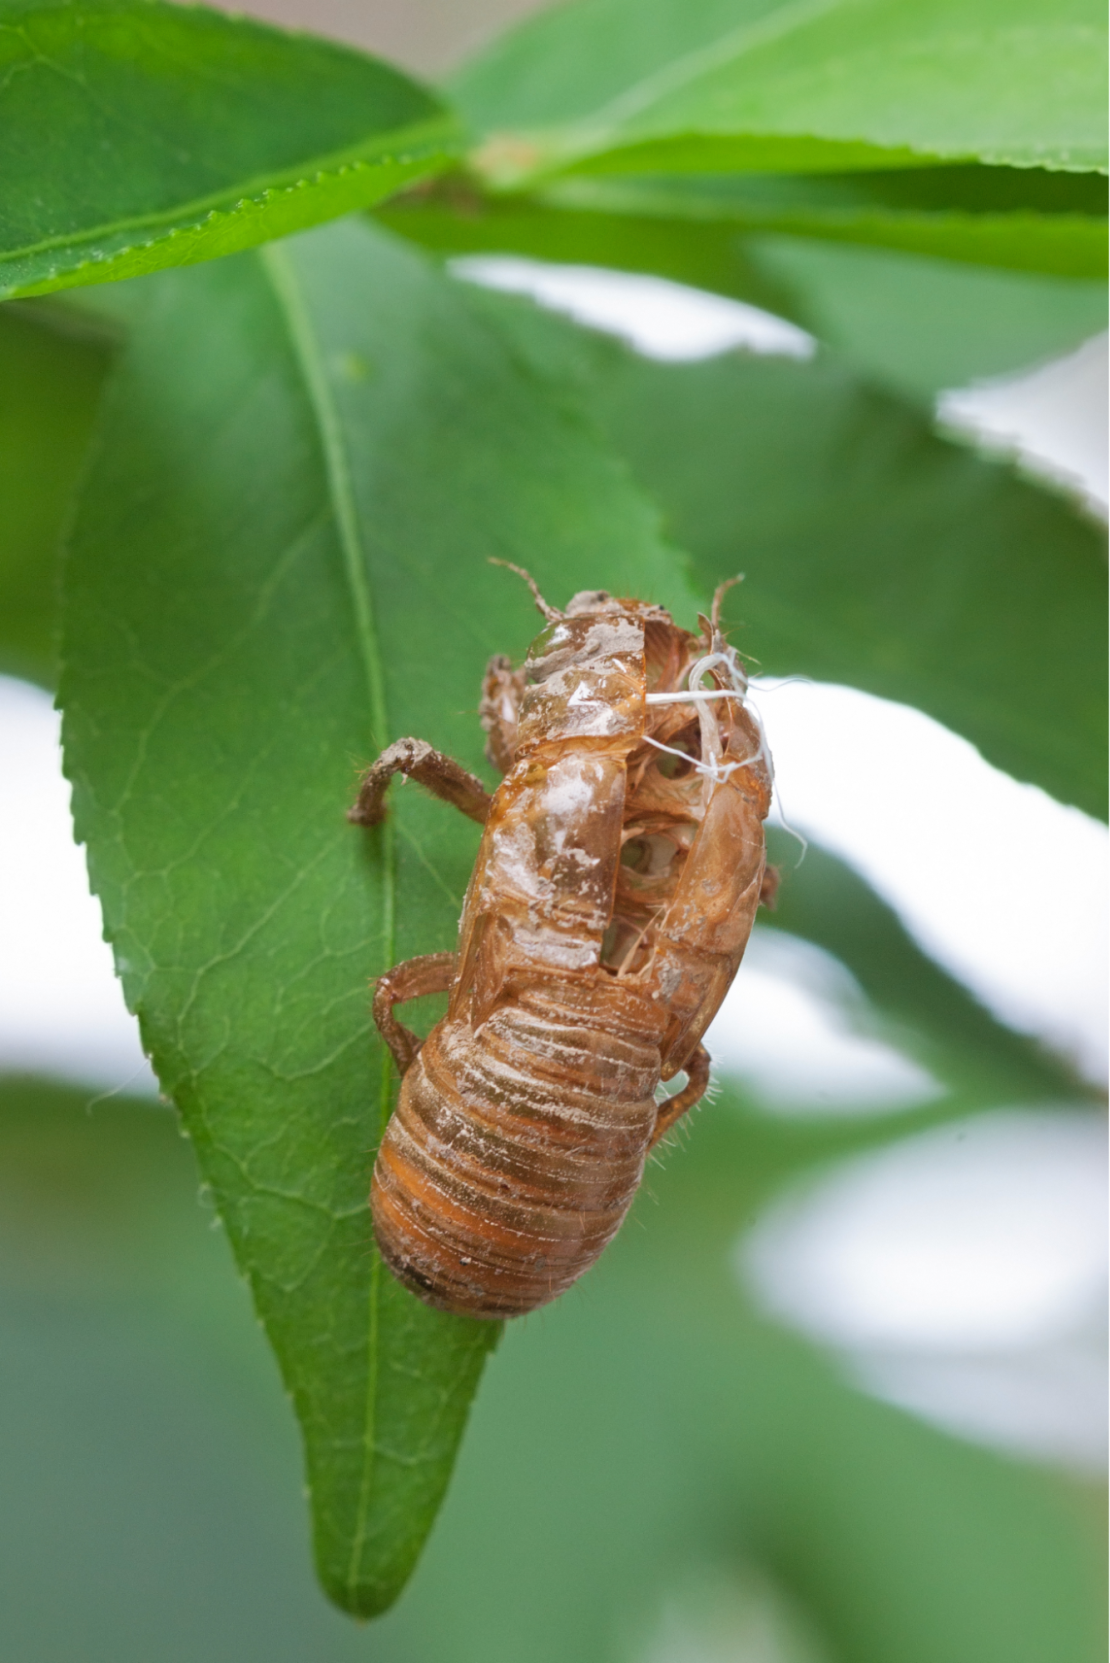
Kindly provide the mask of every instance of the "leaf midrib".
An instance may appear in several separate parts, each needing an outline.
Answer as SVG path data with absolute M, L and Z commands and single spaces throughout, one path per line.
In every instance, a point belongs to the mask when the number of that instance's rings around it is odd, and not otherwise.
M 289 257 L 279 244 L 269 244 L 258 255 L 277 300 L 304 383 L 316 425 L 355 618 L 356 631 L 368 697 L 373 743 L 380 749 L 386 745 L 388 730 L 383 671 L 375 624 L 366 553 L 362 539 L 349 463 L 338 412 L 329 387 L 315 330 Z M 356 1594 L 376 1455 L 376 1399 L 378 1379 L 378 1334 L 380 1295 L 380 1262 L 375 1252 L 371 1265 L 367 1313 L 368 1370 L 363 1438 L 363 1461 L 358 1504 L 347 1575 L 348 1592 L 352 1602 Z M 383 929 L 386 965 L 394 961 L 396 871 L 394 834 L 389 818 L 376 834 L 381 838 Z M 391 1087 L 389 1056 L 383 1049 L 380 1109 L 381 1127 L 388 1117 Z

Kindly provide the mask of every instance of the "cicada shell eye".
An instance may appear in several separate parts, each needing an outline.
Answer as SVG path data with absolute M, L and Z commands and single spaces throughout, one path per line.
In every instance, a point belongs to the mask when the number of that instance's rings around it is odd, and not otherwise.
M 568 617 L 607 608 L 613 604 L 612 597 L 607 591 L 601 590 L 581 591 L 572 596 L 565 610 Z

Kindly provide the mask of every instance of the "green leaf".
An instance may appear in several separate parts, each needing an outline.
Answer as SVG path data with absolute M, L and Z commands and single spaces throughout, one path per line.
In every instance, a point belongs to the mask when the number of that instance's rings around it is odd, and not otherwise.
M 691 552 L 703 587 L 742 570 L 747 581 L 730 595 L 725 614 L 739 621 L 733 637 L 770 674 L 802 673 L 915 705 L 971 739 L 991 762 L 1094 814 L 1105 815 L 1105 567 L 1103 533 L 1051 494 L 937 436 L 913 408 L 859 382 L 843 365 L 822 357 L 807 365 L 733 354 L 700 364 L 663 365 L 612 350 L 596 358 L 598 414 L 664 510 L 669 530 Z
M 733 229 L 715 222 L 696 222 L 567 208 L 533 197 L 487 196 L 453 180 L 446 181 L 443 193 L 413 193 L 374 211 L 374 220 L 419 245 L 447 256 L 476 252 L 520 254 L 564 264 L 581 264 L 660 276 L 753 303 L 791 317 L 798 301 L 792 285 L 779 282 L 747 258 L 744 242 Z
M 490 554 L 527 564 L 556 600 L 598 584 L 655 597 L 689 616 L 694 603 L 646 505 L 579 415 L 572 395 L 520 355 L 493 306 L 363 223 L 349 223 L 261 253 L 112 292 L 132 313 L 133 337 L 107 408 L 98 456 L 80 506 L 66 578 L 62 699 L 76 822 L 126 993 L 165 1090 L 178 1103 L 303 1424 L 320 1578 L 335 1601 L 361 1615 L 384 1610 L 405 1582 L 443 1494 L 471 1395 L 497 1328 L 431 1312 L 395 1284 L 375 1255 L 366 1200 L 374 1151 L 391 1102 L 388 1062 L 369 1022 L 367 979 L 405 956 L 451 946 L 478 830 L 414 788 L 395 791 L 391 821 L 372 834 L 345 823 L 358 771 L 388 739 L 411 733 L 481 767 L 476 705 L 485 660 L 494 650 L 521 654 L 537 625 L 525 586 L 487 563 Z
M 199 7 L 161 4 L 158 0 L 0 0 L 0 170 L 5 182 L 0 218 L 0 298 L 110 280 L 225 255 L 380 200 L 411 179 L 438 170 L 455 148 L 455 125 L 435 98 L 397 71 L 347 48 Z
M 0 671 L 53 686 L 56 672 L 57 551 L 61 531 L 91 437 L 100 389 L 111 355 L 103 333 L 41 306 L 0 307 Z
M 447 256 L 473 252 L 510 253 L 660 276 L 744 301 L 793 319 L 879 381 L 931 403 L 937 392 L 979 378 L 1023 369 L 1044 358 L 1071 350 L 1106 325 L 1106 283 L 863 247 L 839 246 L 809 238 L 747 234 L 725 220 L 664 219 L 554 205 L 550 198 L 487 197 L 451 178 L 438 190 L 413 194 L 376 211 L 374 218 L 411 240 Z
M 1082 171 L 1106 166 L 1104 18 L 1088 0 L 853 0 L 579 0 L 528 21 L 496 42 L 454 78 L 453 92 L 476 131 L 487 137 L 477 161 L 489 178 L 507 184 L 567 171 L 818 172 L 910 166 L 943 160 Z
M 798 237 L 750 237 L 743 247 L 753 283 L 791 296 L 790 313 L 868 377 L 931 405 L 938 391 L 1028 368 L 1049 357 L 1068 352 L 1107 326 L 1106 284 L 1029 272 L 992 270 L 940 259 L 873 248 L 838 246 Z

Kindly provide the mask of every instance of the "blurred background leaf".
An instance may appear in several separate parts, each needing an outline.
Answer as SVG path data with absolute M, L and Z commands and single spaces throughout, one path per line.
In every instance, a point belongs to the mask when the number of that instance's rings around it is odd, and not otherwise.
M 475 132 L 487 138 L 479 163 L 492 178 L 510 181 L 563 171 L 819 172 L 915 165 L 934 159 L 1081 170 L 1105 166 L 1103 16 L 1086 0 L 1053 1 L 942 0 L 909 8 L 895 0 L 867 0 L 866 4 L 783 5 L 761 0 L 689 0 L 682 7 L 660 0 L 582 0 L 541 14 L 504 34 L 452 78 L 450 88 Z
M 755 233 L 730 221 L 652 212 L 652 194 L 629 191 L 624 212 L 610 212 L 592 198 L 596 182 L 579 182 L 544 197 L 488 196 L 453 175 L 426 190 L 403 195 L 375 212 L 380 222 L 415 242 L 447 256 L 474 253 L 511 254 L 655 275 L 744 301 L 795 321 L 854 364 L 861 373 L 916 401 L 930 402 L 939 390 L 1020 369 L 1074 347 L 1106 326 L 1106 282 L 937 255 L 883 247 L 883 237 L 861 236 L 858 244 L 802 236 Z M 1090 221 L 1090 233 L 1105 258 L 1106 224 Z M 673 196 L 690 183 L 680 179 Z
M 876 248 L 838 246 L 809 239 L 767 236 L 748 240 L 746 257 L 763 285 L 793 295 L 790 314 L 854 365 L 863 376 L 928 405 L 940 390 L 1017 371 L 1069 351 L 1106 327 L 1106 284 L 1025 271 L 1003 270 Z
M 563 361 L 589 389 L 594 413 L 661 510 L 667 530 L 690 554 L 704 590 L 741 571 L 747 581 L 725 601 L 737 647 L 757 651 L 758 672 L 843 682 L 924 710 L 973 741 L 998 766 L 1098 815 L 1105 816 L 1104 616 L 1106 576 L 1103 532 L 1058 497 L 936 435 L 916 408 L 862 381 L 831 356 L 806 363 L 730 352 L 704 362 L 667 364 L 647 359 L 530 306 L 497 298 L 496 303 L 537 365 Z
M 733 234 L 748 231 L 782 232 L 834 241 L 877 245 L 993 267 L 1040 271 L 1067 276 L 1104 276 L 1106 269 L 1106 179 L 1098 174 L 1059 173 L 1041 169 L 959 165 L 843 174 L 733 174 L 569 179 L 541 194 L 542 201 L 606 213 L 627 213 L 728 227 Z
M 58 581 L 58 548 L 71 497 L 90 446 L 99 395 L 110 361 L 110 336 L 93 321 L 65 315 L 58 307 L 0 307 L 0 670 L 52 687 L 56 676 Z
M 859 876 L 828 851 L 810 845 L 801 859 L 796 843 L 778 827 L 768 833 L 769 859 L 779 864 L 782 877 L 774 914 L 761 917 L 760 928 L 790 931 L 828 950 L 851 971 L 874 1008 L 889 1025 L 891 1036 L 931 1070 L 946 1086 L 944 1105 L 933 1104 L 917 1113 L 929 1120 L 1014 1101 L 1055 1103 L 1086 1095 L 1091 1088 L 1081 1086 L 1060 1059 L 994 1020 L 964 987 L 948 975 L 914 943 L 891 910 Z M 891 1135 L 902 1135 L 900 1122 L 891 1126 Z

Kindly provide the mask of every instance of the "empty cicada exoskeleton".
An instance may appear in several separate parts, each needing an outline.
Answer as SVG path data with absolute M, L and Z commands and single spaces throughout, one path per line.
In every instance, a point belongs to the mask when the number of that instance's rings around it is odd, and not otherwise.
M 485 827 L 461 919 L 458 950 L 410 960 L 377 980 L 372 1011 L 402 1074 L 400 1097 L 377 1156 L 370 1197 L 381 1256 L 397 1278 L 431 1306 L 493 1319 L 527 1312 L 555 1298 L 593 1263 L 619 1228 L 640 1183 L 648 1151 L 707 1088 L 710 1061 L 701 1040 L 740 964 L 765 881 L 764 819 L 770 806 L 771 773 L 761 728 L 744 701 L 746 677 L 717 624 L 721 591 L 698 636 L 683 630 L 661 608 L 595 591 L 575 595 L 563 613 L 547 605 L 531 585 L 547 623 L 519 672 L 501 657 L 487 668 L 481 708 L 490 759 L 505 775 L 492 799 L 474 776 L 420 740 L 399 739 L 366 771 L 351 819 L 368 826 L 382 820 L 387 782 L 396 771 L 411 776 Z M 449 1010 L 423 1043 L 395 1019 L 393 1005 L 433 991 L 449 991 Z M 682 1071 L 688 1083 L 660 1101 L 658 1087 Z

